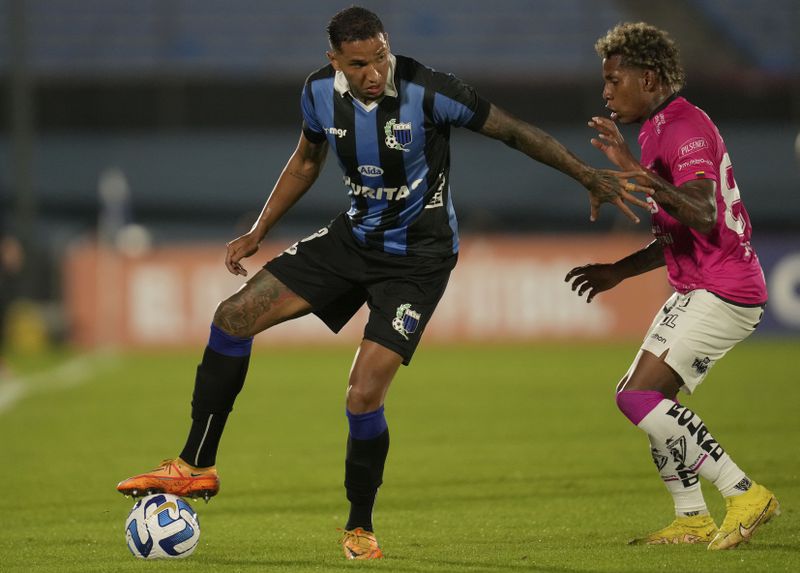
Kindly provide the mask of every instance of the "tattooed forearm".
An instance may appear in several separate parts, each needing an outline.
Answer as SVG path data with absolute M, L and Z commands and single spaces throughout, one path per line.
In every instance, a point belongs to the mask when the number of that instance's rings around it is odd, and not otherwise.
M 517 119 L 501 109 L 493 105 L 485 124 L 481 130 L 483 134 L 498 140 L 538 161 L 555 168 L 585 184 L 585 180 L 591 171 L 577 157 L 546 132 L 532 125 Z
M 662 179 L 651 176 L 655 193 L 653 198 L 669 214 L 683 224 L 704 233 L 710 232 L 714 225 L 717 217 L 716 202 L 716 183 L 712 180 L 699 180 L 691 181 L 679 187 L 673 186 Z
M 315 180 L 317 176 L 316 172 L 312 175 L 300 171 L 294 170 L 287 170 L 286 174 L 299 180 L 307 184 L 312 184 Z

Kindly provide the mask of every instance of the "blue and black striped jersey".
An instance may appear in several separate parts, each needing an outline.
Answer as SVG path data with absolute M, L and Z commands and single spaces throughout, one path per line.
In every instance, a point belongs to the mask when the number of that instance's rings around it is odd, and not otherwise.
M 490 104 L 478 96 L 474 89 L 452 75 L 437 72 L 403 56 L 392 56 L 386 94 L 377 104 L 367 106 L 353 99 L 330 64 L 308 76 L 301 98 L 304 136 L 316 144 L 326 140 L 336 153 L 351 202 L 348 217 L 353 235 L 362 244 L 394 254 L 439 257 L 458 252 L 458 228 L 449 186 L 450 155 L 449 142 L 451 124 L 479 131 L 488 116 Z

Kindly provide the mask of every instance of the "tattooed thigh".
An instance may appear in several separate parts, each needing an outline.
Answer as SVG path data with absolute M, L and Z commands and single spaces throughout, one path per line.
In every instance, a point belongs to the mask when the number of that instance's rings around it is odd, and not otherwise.
M 242 337 L 252 336 L 270 327 L 290 319 L 306 315 L 311 311 L 310 304 L 290 290 L 268 271 L 262 269 L 237 292 L 219 304 L 214 316 L 214 324 L 229 334 Z

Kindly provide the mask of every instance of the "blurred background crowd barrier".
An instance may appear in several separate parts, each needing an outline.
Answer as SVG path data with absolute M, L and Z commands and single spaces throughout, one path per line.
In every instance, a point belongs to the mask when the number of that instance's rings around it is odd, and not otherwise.
M 8 314 L 6 343 L 32 348 L 59 342 L 159 345 L 194 344 L 205 339 L 214 306 L 242 283 L 223 268 L 224 244 L 250 227 L 300 135 L 299 95 L 305 76 L 325 63 L 325 27 L 330 16 L 350 2 L 227 0 L 5 0 L 0 3 L 0 172 L 0 216 L 3 234 L 18 238 L 25 253 L 22 271 L 1 276 L 2 299 L 16 299 Z M 607 167 L 606 161 L 589 143 L 588 118 L 602 113 L 600 62 L 592 49 L 596 39 L 619 21 L 645 20 L 669 30 L 681 46 L 688 77 L 685 95 L 708 112 L 720 128 L 732 157 L 736 178 L 754 226 L 754 245 L 764 263 L 772 296 L 763 332 L 798 335 L 800 328 L 800 4 L 795 0 L 676 0 L 645 3 L 631 0 L 447 0 L 363 1 L 383 18 L 393 50 L 463 78 L 491 101 L 546 129 L 591 164 Z M 451 186 L 464 240 L 461 262 L 428 334 L 437 339 L 501 340 L 522 338 L 640 336 L 667 292 L 663 271 L 653 272 L 586 306 L 561 281 L 572 265 L 619 257 L 648 241 L 646 221 L 637 228 L 612 209 L 603 209 L 599 222 L 589 225 L 586 194 L 575 182 L 494 142 L 463 130 L 453 130 Z M 349 203 L 333 157 L 317 183 L 276 228 L 267 246 L 248 264 L 251 271 L 296 240 L 322 227 Z M 269 333 L 265 340 L 333 340 L 310 318 Z M 623 130 L 635 149 L 636 127 Z M 360 335 L 361 323 L 349 327 L 354 337 Z

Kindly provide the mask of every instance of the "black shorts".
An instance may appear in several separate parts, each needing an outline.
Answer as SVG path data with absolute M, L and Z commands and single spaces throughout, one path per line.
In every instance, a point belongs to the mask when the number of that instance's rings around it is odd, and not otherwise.
M 311 304 L 313 312 L 334 332 L 338 332 L 367 301 L 370 312 L 363 337 L 401 354 L 404 365 L 409 363 L 424 330 L 445 290 L 451 272 L 457 261 L 457 254 L 442 258 L 396 255 L 361 246 L 352 235 L 346 216 L 342 214 L 332 221 L 329 226 L 300 241 L 266 264 L 264 268 L 296 294 Z

